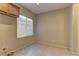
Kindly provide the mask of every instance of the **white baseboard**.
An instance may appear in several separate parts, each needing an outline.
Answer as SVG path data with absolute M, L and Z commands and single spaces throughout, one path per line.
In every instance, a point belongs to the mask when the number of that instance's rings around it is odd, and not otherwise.
M 46 45 L 48 46 L 60 48 L 67 49 L 68 51 L 68 47 L 67 47 L 63 45 L 52 43 L 52 44 L 45 42 L 41 42 L 39 41 L 36 43 Z
M 21 47 L 19 47 L 14 50 L 9 51 L 6 53 L 14 52 L 15 53 L 31 45 L 35 43 L 34 42 L 32 43 L 31 43 L 27 45 L 25 45 Z M 2 56 L 6 56 L 8 55 L 0 54 Z
M 25 45 L 12 51 L 14 52 L 18 52 L 19 51 L 32 45 L 36 43 L 31 43 L 27 45 Z

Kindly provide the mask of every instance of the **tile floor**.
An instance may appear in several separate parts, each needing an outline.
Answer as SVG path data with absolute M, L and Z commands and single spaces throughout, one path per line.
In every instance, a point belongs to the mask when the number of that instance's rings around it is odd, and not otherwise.
M 39 44 L 34 44 L 24 49 L 22 49 L 22 50 L 15 53 L 14 56 L 72 56 L 74 54 L 69 53 L 69 51 L 65 49 L 61 48 L 59 48 L 51 47 Z

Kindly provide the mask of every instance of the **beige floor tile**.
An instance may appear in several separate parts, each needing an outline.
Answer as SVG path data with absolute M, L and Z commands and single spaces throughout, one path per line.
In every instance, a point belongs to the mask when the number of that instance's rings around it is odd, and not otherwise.
M 44 45 L 38 44 L 34 44 L 24 49 L 22 49 L 22 50 L 15 53 L 15 56 L 72 56 L 74 54 L 71 54 L 68 50 L 61 48 L 51 47 Z

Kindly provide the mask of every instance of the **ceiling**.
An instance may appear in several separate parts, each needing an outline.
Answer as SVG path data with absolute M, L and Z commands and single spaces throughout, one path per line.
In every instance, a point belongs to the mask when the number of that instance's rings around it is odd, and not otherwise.
M 68 3 L 41 3 L 38 5 L 35 3 L 20 3 L 20 4 L 31 11 L 36 14 L 44 13 L 49 11 L 58 9 L 68 7 L 72 4 Z

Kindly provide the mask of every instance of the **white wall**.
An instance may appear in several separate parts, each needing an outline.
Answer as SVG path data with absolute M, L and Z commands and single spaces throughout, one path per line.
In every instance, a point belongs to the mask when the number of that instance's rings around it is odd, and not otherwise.
M 0 14 L 0 53 L 2 50 L 2 48 L 6 48 L 9 50 L 7 51 L 17 50 L 24 47 L 25 46 L 27 46 L 35 42 L 36 38 L 35 40 L 35 34 L 32 36 L 23 38 L 17 39 L 17 19 L 12 17 L 7 16 Z M 35 25 L 35 15 L 31 12 L 23 7 L 19 5 L 20 9 L 20 13 L 25 16 L 31 17 L 34 21 L 34 27 Z
M 79 37 L 76 35 L 79 35 L 79 30 L 78 32 L 79 26 L 78 27 L 77 29 L 77 24 L 79 25 L 78 16 L 78 10 L 79 4 L 75 4 L 72 6 L 72 10 L 69 9 L 71 8 L 65 8 L 53 11 L 52 11 L 45 13 L 37 15 L 37 25 L 36 23 L 35 14 L 34 14 L 30 11 L 23 7 L 17 4 L 15 5 L 17 5 L 21 8 L 20 13 L 25 16 L 27 16 L 33 18 L 34 24 L 34 35 L 32 37 L 28 37 L 17 39 L 16 34 L 17 33 L 16 30 L 17 30 L 16 23 L 17 19 L 15 18 L 10 17 L 0 14 L 0 52 L 1 52 L 3 47 L 8 48 L 8 51 L 17 50 L 20 48 L 24 48 L 22 47 L 27 46 L 31 44 L 36 42 L 36 37 L 37 37 L 37 42 L 43 44 L 49 45 L 57 47 L 65 48 L 69 48 L 73 50 L 75 48 L 76 50 L 76 47 L 79 52 L 78 48 L 79 50 L 79 43 L 78 45 L 79 41 Z M 35 30 L 35 28 L 36 24 L 37 26 Z M 35 35 L 35 31 L 36 33 L 37 36 L 36 36 Z
M 45 13 L 37 15 L 37 39 L 38 43 L 43 44 L 54 46 L 57 47 L 66 48 L 70 47 L 67 45 L 69 44 L 68 40 L 69 41 L 68 37 L 68 33 L 69 29 L 68 30 L 69 25 L 68 27 L 69 22 L 68 24 L 69 18 L 70 8 L 62 8 L 64 9 L 60 9 L 58 10 L 52 11 Z
M 72 28 L 73 32 L 72 30 L 73 39 L 72 42 L 73 40 L 72 44 L 73 42 L 72 47 L 73 45 L 72 49 L 79 55 L 79 3 L 76 3 L 72 5 Z

